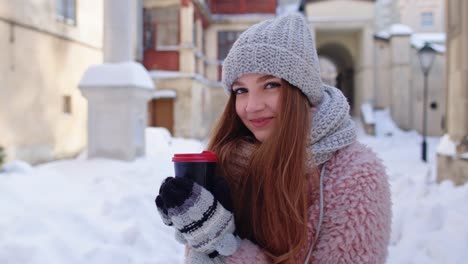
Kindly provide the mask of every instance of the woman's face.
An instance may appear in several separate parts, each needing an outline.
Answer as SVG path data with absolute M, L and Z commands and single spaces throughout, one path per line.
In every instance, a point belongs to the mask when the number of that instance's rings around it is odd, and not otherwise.
M 253 133 L 257 140 L 262 142 L 270 136 L 275 126 L 279 110 L 281 89 L 284 87 L 281 79 L 270 75 L 258 74 L 247 74 L 238 78 L 232 85 L 232 90 L 236 99 L 235 104 L 236 112 L 246 127 Z

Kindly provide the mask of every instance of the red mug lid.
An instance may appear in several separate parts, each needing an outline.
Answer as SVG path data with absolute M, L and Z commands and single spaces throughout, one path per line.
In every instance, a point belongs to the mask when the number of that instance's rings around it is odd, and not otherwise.
M 200 153 L 192 153 L 174 154 L 174 155 L 172 159 L 173 162 L 218 162 L 217 157 L 215 153 L 211 151 L 204 151 Z

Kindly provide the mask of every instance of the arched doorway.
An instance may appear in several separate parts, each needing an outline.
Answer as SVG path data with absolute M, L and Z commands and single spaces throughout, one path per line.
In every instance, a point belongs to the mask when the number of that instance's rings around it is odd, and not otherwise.
M 320 46 L 317 50 L 319 58 L 328 60 L 333 63 L 336 68 L 336 77 L 334 86 L 341 90 L 346 97 L 351 107 L 351 113 L 353 113 L 354 105 L 354 66 L 353 59 L 350 53 L 346 47 L 338 43 L 327 43 Z M 323 76 L 324 79 L 330 78 L 330 73 L 326 71 L 327 76 Z

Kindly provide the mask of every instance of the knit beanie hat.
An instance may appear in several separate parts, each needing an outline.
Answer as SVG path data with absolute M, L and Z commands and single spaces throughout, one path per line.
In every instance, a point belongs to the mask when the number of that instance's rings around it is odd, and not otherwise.
M 323 85 L 320 77 L 319 62 L 312 34 L 307 23 L 302 15 L 298 13 L 291 14 L 264 21 L 254 25 L 241 34 L 232 47 L 223 63 L 222 78 L 222 82 L 226 91 L 230 93 L 232 84 L 236 79 L 245 74 L 252 73 L 268 74 L 285 80 L 291 84 L 297 87 L 305 94 L 312 105 L 316 105 L 321 102 L 323 95 Z
M 223 71 L 222 80 L 225 90 L 230 93 L 233 82 L 242 75 L 250 73 L 268 74 L 285 80 L 299 89 L 305 94 L 312 106 L 312 125 L 310 129 L 308 144 L 309 158 L 307 162 L 309 166 L 319 165 L 329 160 L 336 151 L 353 143 L 357 139 L 354 124 L 349 115 L 349 105 L 346 98 L 339 89 L 323 84 L 320 77 L 319 62 L 312 34 L 307 23 L 301 14 L 294 13 L 261 22 L 251 27 L 241 34 L 234 44 L 223 63 Z

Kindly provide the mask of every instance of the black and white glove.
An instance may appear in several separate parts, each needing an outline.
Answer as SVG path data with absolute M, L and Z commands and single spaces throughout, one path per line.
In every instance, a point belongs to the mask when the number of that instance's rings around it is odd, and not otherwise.
M 169 177 L 164 180 L 155 201 L 160 215 L 163 221 L 166 225 L 173 226 L 176 230 L 176 238 L 179 242 L 189 245 L 191 249 L 188 258 L 189 263 L 215 263 L 214 258 L 219 255 L 224 256 L 232 255 L 237 249 L 239 245 L 239 239 L 234 235 L 235 229 L 234 218 L 233 214 L 229 211 L 206 189 L 191 180 L 187 178 L 177 177 L 175 178 Z

